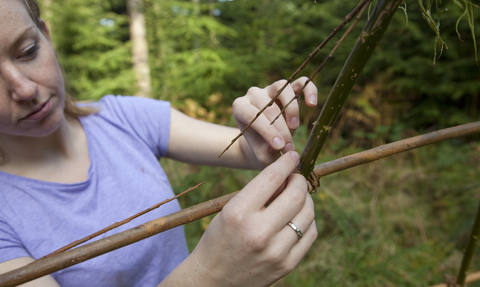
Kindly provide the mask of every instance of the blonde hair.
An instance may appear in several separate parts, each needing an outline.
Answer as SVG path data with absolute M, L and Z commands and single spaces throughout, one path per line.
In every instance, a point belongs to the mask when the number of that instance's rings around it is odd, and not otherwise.
M 89 107 L 80 107 L 76 105 L 75 100 L 72 96 L 66 94 L 65 97 L 64 111 L 65 115 L 75 118 L 82 116 L 86 116 L 96 112 L 96 109 Z M 27 10 L 29 15 L 34 22 L 37 27 L 43 32 L 43 27 L 40 21 L 40 9 L 38 3 L 34 0 L 21 0 Z M 63 68 L 62 71 L 63 74 Z

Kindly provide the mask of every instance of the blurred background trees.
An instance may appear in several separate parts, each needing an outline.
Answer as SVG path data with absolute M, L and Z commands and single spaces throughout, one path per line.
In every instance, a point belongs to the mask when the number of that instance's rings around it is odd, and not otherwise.
M 444 280 L 445 276 L 455 275 L 480 195 L 480 146 L 476 141 L 477 135 L 386 159 L 380 163 L 350 170 L 322 179 L 322 187 L 315 200 L 317 209 L 320 238 L 302 265 L 291 275 L 277 284 L 283 286 L 423 286 Z M 289 77 L 319 43 L 335 28 L 359 1 L 353 0 L 142 0 L 148 48 L 148 61 L 151 78 L 151 97 L 171 101 L 174 106 L 191 116 L 213 122 L 234 125 L 230 107 L 235 98 L 244 94 L 250 86 L 265 86 L 276 80 Z M 439 1 L 435 13 L 441 21 L 441 34 L 449 48 L 434 61 L 435 35 L 422 17 L 417 1 L 406 0 L 407 16 L 399 9 L 386 33 L 353 90 L 319 159 L 324 161 L 357 151 L 436 129 L 479 120 L 480 69 L 475 60 L 471 33 L 465 20 L 459 22 L 460 40 L 454 27 L 462 12 L 450 1 Z M 127 0 L 39 0 L 53 36 L 54 45 L 67 76 L 68 91 L 79 100 L 97 100 L 106 94 L 135 95 L 139 91 L 132 61 L 132 39 L 130 35 Z M 255 173 L 184 165 L 161 159 L 176 191 L 181 191 L 201 181 L 207 181 L 203 189 L 180 200 L 186 206 L 242 188 Z M 297 150 L 301 151 L 309 130 L 366 20 L 365 16 L 315 81 L 320 91 L 319 107 L 315 110 L 302 109 L 302 124 L 296 135 Z M 209 217 L 199 222 L 193 223 L 185 230 L 192 249 L 208 224 Z M 337 38 L 320 52 L 301 75 L 310 75 L 328 54 Z M 477 40 L 480 32 L 480 10 L 475 8 Z
M 205 0 L 143 0 L 149 55 L 149 65 L 151 72 L 152 97 L 169 100 L 176 106 L 192 115 L 212 121 L 228 122 L 230 105 L 234 98 L 243 95 L 251 85 L 263 86 L 282 78 L 287 78 L 295 69 L 356 4 L 355 0 L 334 1 L 274 0 L 253 1 Z M 462 12 L 450 1 L 443 1 L 437 10 L 441 21 L 441 33 L 448 47 L 433 65 L 435 35 L 422 18 L 417 1 L 407 1 L 407 18 L 400 10 L 360 80 L 339 124 L 350 129 L 339 128 L 336 132 L 349 139 L 348 144 L 357 141 L 361 144 L 369 144 L 370 139 L 380 134 L 390 140 L 396 140 L 407 130 L 417 131 L 454 125 L 478 119 L 480 80 L 480 71 L 474 59 L 474 50 L 467 21 L 460 21 L 461 41 L 455 32 L 455 24 Z M 134 94 L 138 93 L 131 57 L 131 47 L 126 0 L 95 1 L 91 0 L 43 0 L 44 15 L 50 24 L 59 56 L 68 75 L 71 93 L 80 100 L 97 99 L 106 94 Z M 361 28 L 361 24 L 337 53 L 334 59 L 315 80 L 324 99 Z M 332 42 L 303 73 L 307 76 L 328 53 Z M 313 118 L 306 112 L 306 123 Z

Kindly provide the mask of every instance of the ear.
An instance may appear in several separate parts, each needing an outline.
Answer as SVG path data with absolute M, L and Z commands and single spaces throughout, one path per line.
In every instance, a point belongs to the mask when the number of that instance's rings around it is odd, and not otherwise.
M 42 28 L 42 32 L 48 40 L 50 43 L 51 41 L 50 32 L 46 22 L 41 18 L 39 18 L 40 24 L 41 24 L 43 29 Z

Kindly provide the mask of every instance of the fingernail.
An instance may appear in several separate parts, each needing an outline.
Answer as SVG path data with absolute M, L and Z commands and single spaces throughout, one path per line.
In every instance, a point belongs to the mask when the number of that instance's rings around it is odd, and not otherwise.
M 292 143 L 287 143 L 285 146 L 284 150 L 285 152 L 294 151 L 294 147 Z
M 316 105 L 317 103 L 317 96 L 313 95 L 310 95 L 309 97 L 310 103 Z
M 283 148 L 284 144 L 282 139 L 278 137 L 275 137 L 273 140 L 273 145 L 278 149 L 279 149 Z
M 295 162 L 299 162 L 299 154 L 296 152 L 294 151 L 290 153 L 291 157 L 293 158 Z
M 292 117 L 290 120 L 290 127 L 293 128 L 297 128 L 298 126 L 298 122 L 299 122 L 297 117 Z

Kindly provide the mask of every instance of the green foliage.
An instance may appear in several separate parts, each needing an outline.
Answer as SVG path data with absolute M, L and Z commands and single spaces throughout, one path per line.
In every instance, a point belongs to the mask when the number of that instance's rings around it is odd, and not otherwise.
M 448 49 L 447 44 L 443 40 L 441 36 L 440 29 L 440 22 L 439 18 L 442 11 L 438 8 L 441 1 L 435 0 L 418 0 L 419 6 L 423 17 L 427 22 L 430 27 L 436 35 L 435 40 L 436 44 L 434 48 L 435 52 L 434 63 L 435 64 L 437 52 L 436 51 L 437 46 L 441 47 L 440 48 L 440 55 L 442 54 L 444 46 Z M 475 53 L 475 58 L 478 63 L 475 29 L 473 7 L 479 7 L 470 1 L 462 0 L 452 0 L 454 4 L 460 8 L 463 13 L 461 15 L 458 19 L 456 25 L 456 32 L 461 40 L 461 35 L 458 29 L 459 23 L 464 17 L 466 18 L 472 35 L 472 40 Z M 432 6 L 434 3 L 436 4 L 438 18 L 436 21 L 432 16 Z M 423 4 L 427 1 L 426 5 Z
M 458 24 L 462 18 L 466 17 L 468 23 L 471 31 L 475 52 L 475 58 L 478 62 L 477 48 L 476 41 L 474 17 L 473 11 L 473 7 L 479 7 L 478 5 L 474 5 L 471 1 L 459 0 L 453 0 L 454 2 L 463 12 L 462 16 L 458 19 L 457 24 L 457 33 L 461 39 L 460 34 L 458 30 Z
M 264 86 L 276 80 L 289 77 L 292 73 L 358 2 L 354 0 L 330 1 L 278 0 L 212 1 L 171 0 L 161 1 L 145 0 L 145 12 L 154 98 L 169 100 L 184 111 L 187 107 L 185 99 L 191 99 L 199 109 L 210 115 L 214 112 L 218 122 L 228 122 L 232 100 L 244 94 L 251 85 Z M 478 7 L 472 2 L 460 0 L 439 2 L 429 0 L 405 1 L 402 9 L 406 10 L 408 22 L 402 12 L 396 14 L 390 27 L 357 83 L 351 97 L 358 104 L 348 106 L 350 112 L 339 115 L 347 118 L 336 133 L 345 139 L 347 145 L 355 142 L 354 131 L 360 127 L 367 133 L 373 133 L 379 124 L 393 128 L 383 137 L 388 141 L 410 131 L 444 127 L 476 120 L 479 116 L 480 71 L 475 62 L 477 48 L 473 48 L 479 13 L 472 13 Z M 97 99 L 105 94 L 134 94 L 135 82 L 131 61 L 126 1 L 114 0 L 103 1 L 85 0 L 54 1 L 50 7 L 42 7 L 51 27 L 54 43 L 67 75 L 71 93 L 81 100 Z M 320 105 L 328 93 L 366 20 L 365 16 L 315 80 L 320 92 Z M 442 25 L 441 40 L 449 46 L 437 60 L 437 64 L 432 67 L 431 58 L 434 53 L 431 44 L 437 36 L 423 19 L 426 11 L 431 19 L 430 24 Z M 310 75 L 328 54 L 338 36 L 304 69 L 303 75 Z M 303 121 L 310 124 L 316 116 L 314 111 L 305 111 Z M 221 95 L 222 101 L 212 105 L 207 104 L 213 95 Z M 358 144 L 368 144 L 369 139 L 364 137 Z M 375 96 L 364 97 L 367 92 Z M 464 42 L 458 39 L 458 32 Z M 366 86 L 374 88 L 367 91 Z
M 358 82 L 359 86 L 353 93 L 348 115 L 342 115 L 348 118 L 342 127 L 342 134 L 348 137 L 350 143 L 354 142 L 351 131 L 360 128 L 367 132 L 373 132 L 378 125 L 390 126 L 392 131 L 383 138 L 389 141 L 398 139 L 398 132 L 404 137 L 414 134 L 413 130 L 430 130 L 474 121 L 479 119 L 478 115 L 480 86 L 479 82 L 480 70 L 476 64 L 472 36 L 465 32 L 470 29 L 466 22 L 457 22 L 463 12 L 450 0 L 434 9 L 441 11 L 442 39 L 449 46 L 438 59 L 435 66 L 431 65 L 432 45 L 436 36 L 425 21 L 418 3 L 408 3 L 408 26 L 403 13 L 397 13 L 387 32 Z M 370 105 L 380 116 L 367 123 L 365 119 L 369 115 L 358 106 L 352 106 L 356 99 L 367 97 Z M 457 30 L 462 33 L 463 42 L 458 39 Z M 354 110 L 356 117 L 350 117 Z M 476 20 L 475 25 L 480 25 Z M 478 19 L 478 13 L 474 16 Z
M 43 13 L 49 12 L 54 16 L 47 20 L 51 27 L 52 39 L 61 63 L 65 71 L 67 80 L 68 92 L 80 100 L 96 100 L 106 94 L 133 94 L 135 85 L 134 75 L 132 69 L 130 50 L 128 24 L 128 17 L 124 10 L 125 3 L 110 1 L 101 2 L 92 0 L 70 0 L 68 1 L 52 1 L 52 7 L 44 7 Z M 112 12 L 117 9 L 121 12 Z

